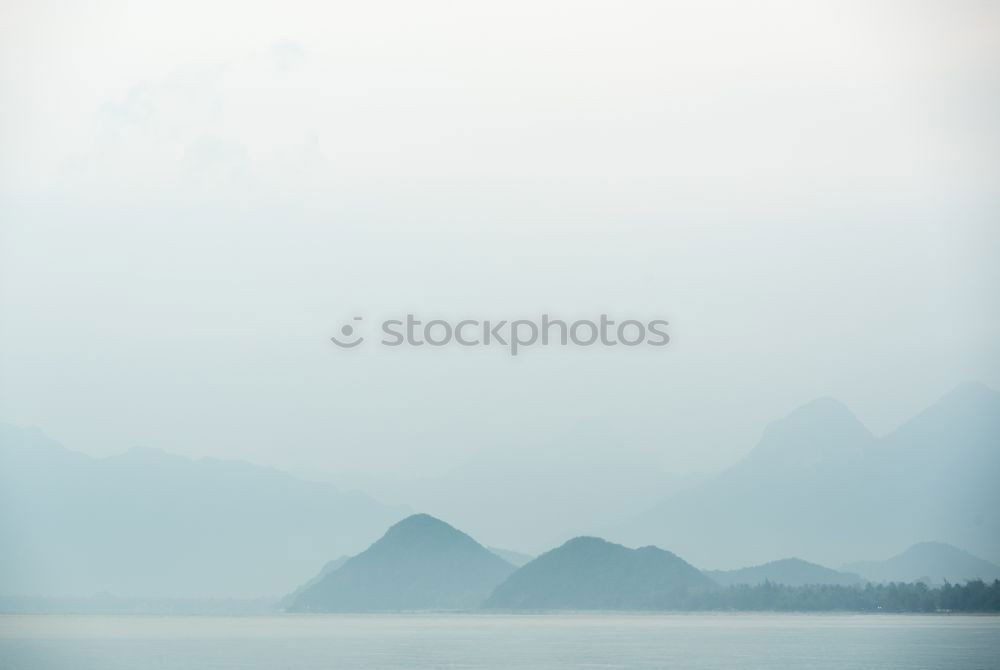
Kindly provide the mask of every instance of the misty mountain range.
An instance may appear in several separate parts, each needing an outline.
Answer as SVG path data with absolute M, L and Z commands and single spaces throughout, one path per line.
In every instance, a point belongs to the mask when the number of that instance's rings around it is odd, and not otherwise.
M 827 399 L 812 402 L 767 427 L 757 447 L 740 463 L 627 519 L 604 524 L 593 532 L 625 546 L 663 546 L 702 568 L 757 566 L 704 573 L 719 584 L 767 580 L 788 583 L 849 583 L 853 580 L 962 578 L 985 572 L 991 562 L 959 564 L 958 555 L 935 545 L 912 556 L 877 563 L 857 563 L 858 559 L 893 556 L 903 548 L 932 539 L 993 559 L 1000 554 L 1000 394 L 980 384 L 961 386 L 887 436 L 875 438 L 841 403 Z M 255 597 L 292 593 L 314 575 L 317 583 L 353 562 L 390 525 L 408 516 L 408 507 L 386 505 L 366 495 L 241 462 L 185 458 L 143 448 L 104 458 L 94 458 L 66 449 L 37 430 L 0 427 L 0 595 L 85 596 L 105 592 L 125 596 L 196 597 Z M 484 550 L 511 568 L 533 563 L 530 556 L 505 549 Z M 844 565 L 841 573 L 817 564 Z M 531 524 L 531 519 L 512 518 L 511 523 Z M 479 595 L 483 589 L 470 587 L 465 593 Z M 364 579 L 379 581 L 377 570 Z
M 116 595 L 176 597 L 255 597 L 289 592 L 333 556 L 358 552 L 377 537 L 385 526 L 408 515 L 407 508 L 386 506 L 361 493 L 342 491 L 331 485 L 309 482 L 269 468 L 238 462 L 209 459 L 193 460 L 150 449 L 137 448 L 108 458 L 94 458 L 65 449 L 36 430 L 0 426 L 0 554 L 0 593 L 5 595 L 86 596 L 107 591 Z
M 518 567 L 507 563 L 463 532 L 427 514 L 415 514 L 391 526 L 380 540 L 359 555 L 327 565 L 322 572 L 282 601 L 284 610 L 294 612 L 337 612 L 498 609 L 505 610 L 683 610 L 708 606 L 748 607 L 747 598 L 765 596 L 767 607 L 782 606 L 772 600 L 772 585 L 806 588 L 804 599 L 783 606 L 826 609 L 860 607 L 855 599 L 866 582 L 857 574 L 841 572 L 793 558 L 729 572 L 701 571 L 674 553 L 654 546 L 633 549 L 595 537 L 576 537 Z M 942 543 L 917 545 L 889 561 L 858 566 L 889 577 L 897 567 L 943 579 L 965 574 L 965 581 L 1000 579 L 1000 568 Z M 807 589 L 829 587 L 818 597 Z M 914 593 L 926 594 L 926 587 L 914 587 Z M 755 593 L 739 586 L 764 588 Z M 983 605 L 993 610 L 999 603 Z
M 831 399 L 815 400 L 768 426 L 756 447 L 739 463 L 695 487 L 667 498 L 626 522 L 607 528 L 603 534 L 615 541 L 630 545 L 653 543 L 670 547 L 702 566 L 762 564 L 783 556 L 798 556 L 834 566 L 867 557 L 888 556 L 918 541 L 943 541 L 992 559 L 1000 556 L 1000 398 L 1000 393 L 979 384 L 964 384 L 883 438 L 875 437 L 843 404 Z
M 294 612 L 367 611 L 444 609 L 660 609 L 678 606 L 690 592 L 715 590 L 717 583 L 673 553 L 654 547 L 631 549 L 593 537 L 577 537 L 517 568 L 500 558 L 461 531 L 427 514 L 416 514 L 392 526 L 383 537 L 366 550 L 333 570 L 317 576 L 286 600 L 286 610 Z

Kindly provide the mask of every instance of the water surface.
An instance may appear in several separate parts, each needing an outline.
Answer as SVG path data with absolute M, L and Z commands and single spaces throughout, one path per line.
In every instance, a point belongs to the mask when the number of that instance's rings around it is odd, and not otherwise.
M 247 616 L 243 617 L 183 616 L 26 615 L 0 616 L 0 668 L 7 670 L 172 670 L 355 669 L 376 670 L 460 668 L 464 670 L 523 668 L 623 668 L 760 669 L 898 670 L 1000 669 L 1000 617 L 948 615 L 748 614 L 626 614 L 576 613 L 527 615 L 421 614 Z

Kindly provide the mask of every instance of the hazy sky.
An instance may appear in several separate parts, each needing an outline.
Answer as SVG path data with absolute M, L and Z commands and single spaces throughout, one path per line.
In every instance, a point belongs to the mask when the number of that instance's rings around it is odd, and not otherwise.
M 559 3 L 531 2 L 210 3 L 4 3 L 0 29 L 0 421 L 40 427 L 69 446 L 100 455 L 143 444 L 186 454 L 240 458 L 322 476 L 365 472 L 405 478 L 480 463 L 653 463 L 671 472 L 709 471 L 729 464 L 751 448 L 765 423 L 820 395 L 846 401 L 875 432 L 885 432 L 965 379 L 1000 386 L 1000 226 L 1000 4 L 988 2 Z M 664 350 L 529 351 L 513 360 L 500 350 L 338 350 L 326 338 L 358 313 L 371 320 L 408 313 L 450 318 L 595 317 L 668 318 L 673 342 Z

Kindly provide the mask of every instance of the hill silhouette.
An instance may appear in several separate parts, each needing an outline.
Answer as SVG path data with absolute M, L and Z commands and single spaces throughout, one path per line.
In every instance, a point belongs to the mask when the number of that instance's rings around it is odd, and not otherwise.
M 484 608 L 517 609 L 659 609 L 682 606 L 688 595 L 716 588 L 716 584 L 695 568 L 674 554 L 652 546 L 632 549 L 594 537 L 577 537 L 527 563 L 496 588 L 484 604 Z
M 938 542 L 924 542 L 913 545 L 903 552 L 884 561 L 866 561 L 852 563 L 844 566 L 844 570 L 855 572 L 874 582 L 909 582 L 921 580 L 937 583 L 945 581 L 960 583 L 968 580 L 981 579 L 988 582 L 1000 578 L 1000 566 L 996 565 L 949 544 Z
M 534 556 L 520 552 L 491 546 L 488 549 L 506 561 L 517 567 L 521 566 L 532 560 Z
M 300 586 L 294 591 L 281 599 L 278 604 L 279 609 L 288 610 L 300 595 L 312 588 L 329 574 L 343 566 L 352 556 L 345 555 L 329 561 L 321 568 L 320 572 L 308 581 Z
M 818 585 L 856 585 L 864 582 L 859 575 L 848 572 L 841 572 L 796 558 L 790 558 L 769 562 L 761 565 L 728 571 L 705 571 L 705 574 L 719 584 L 724 586 L 742 584 L 754 585 L 766 582 L 791 586 Z
M 514 570 L 513 566 L 485 548 L 466 534 L 427 514 L 416 514 L 392 526 L 381 539 L 301 591 L 287 608 L 292 612 L 417 610 L 438 609 L 450 610 L 475 608 Z

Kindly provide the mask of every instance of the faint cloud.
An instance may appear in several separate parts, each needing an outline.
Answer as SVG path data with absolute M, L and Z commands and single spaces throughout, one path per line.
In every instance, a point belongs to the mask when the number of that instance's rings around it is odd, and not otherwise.
M 299 42 L 292 40 L 281 40 L 274 43 L 271 48 L 271 54 L 275 67 L 282 72 L 287 72 L 292 70 L 302 64 L 308 58 L 308 53 L 304 47 Z
M 307 58 L 307 51 L 298 43 L 286 40 L 273 44 L 271 50 L 229 59 L 222 63 L 193 64 L 174 70 L 162 78 L 141 80 L 98 108 L 89 148 L 65 160 L 62 176 L 66 188 L 77 193 L 107 192 L 112 184 L 128 187 L 114 190 L 128 198 L 188 200 L 207 197 L 244 199 L 247 195 L 291 197 L 304 188 L 317 188 L 328 163 L 315 128 L 303 119 L 272 124 L 276 110 L 296 115 L 305 107 L 294 102 L 300 89 L 288 88 L 286 75 Z

